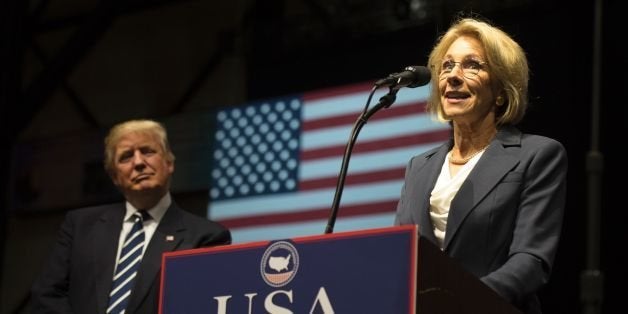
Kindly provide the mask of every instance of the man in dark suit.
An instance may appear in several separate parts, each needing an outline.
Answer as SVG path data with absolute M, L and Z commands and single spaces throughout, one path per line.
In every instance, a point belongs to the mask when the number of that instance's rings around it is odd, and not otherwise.
M 150 120 L 132 120 L 114 126 L 105 140 L 105 168 L 114 183 L 127 200 L 123 203 L 98 206 L 71 211 L 67 214 L 59 232 L 58 238 L 48 262 L 32 287 L 31 305 L 32 313 L 139 313 L 154 314 L 158 312 L 159 279 L 162 253 L 172 251 L 231 243 L 230 231 L 218 223 L 187 213 L 175 203 L 169 192 L 170 178 L 174 171 L 174 156 L 169 146 L 166 131 L 161 124 Z M 113 289 L 114 274 L 121 272 L 116 266 L 123 260 L 122 251 L 127 234 L 132 232 L 135 214 L 144 217 L 141 223 L 144 240 L 138 250 L 140 254 L 138 267 L 118 289 Z M 115 297 L 115 292 L 130 288 L 130 293 Z

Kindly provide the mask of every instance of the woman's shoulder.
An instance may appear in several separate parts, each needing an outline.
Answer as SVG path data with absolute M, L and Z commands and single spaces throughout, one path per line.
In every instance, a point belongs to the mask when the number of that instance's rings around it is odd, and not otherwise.
M 522 133 L 522 147 L 536 147 L 540 149 L 559 150 L 565 151 L 564 145 L 561 142 L 554 138 L 542 135 L 529 133 Z
M 500 129 L 498 137 L 506 146 L 521 146 L 522 149 L 527 150 L 549 149 L 550 150 L 566 150 L 561 142 L 554 138 L 529 132 L 524 132 L 513 126 L 505 126 Z
M 566 149 L 561 142 L 553 138 L 546 136 L 534 134 L 522 134 L 521 147 L 521 151 L 520 155 L 522 158 L 536 161 L 541 164 L 545 165 L 556 164 L 567 165 L 568 155 Z

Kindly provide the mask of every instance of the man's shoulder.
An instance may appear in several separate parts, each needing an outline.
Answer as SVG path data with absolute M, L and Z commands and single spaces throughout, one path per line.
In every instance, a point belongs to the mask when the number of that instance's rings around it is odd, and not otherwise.
M 220 232 L 227 229 L 225 226 L 218 222 L 210 219 L 206 217 L 200 216 L 194 213 L 187 210 L 181 208 L 177 206 L 176 210 L 179 212 L 179 216 L 183 224 L 188 228 L 199 230 L 203 230 L 213 232 Z
M 179 213 L 180 211 L 181 217 L 185 222 L 190 223 L 202 225 L 211 225 L 216 224 L 218 223 L 208 218 L 189 211 L 184 209 L 178 208 Z
M 68 216 L 81 217 L 96 216 L 100 215 L 105 212 L 109 212 L 117 208 L 124 209 L 124 202 L 115 202 L 117 203 L 100 204 L 87 206 L 73 209 L 69 210 L 67 214 Z
M 160 228 L 166 228 L 162 230 L 173 228 L 180 231 L 183 230 L 187 234 L 186 238 L 190 241 L 194 243 L 194 247 L 199 247 L 217 244 L 224 244 L 232 242 L 229 229 L 220 223 L 194 213 L 180 207 L 174 202 L 169 208 L 162 220 L 160 224 Z

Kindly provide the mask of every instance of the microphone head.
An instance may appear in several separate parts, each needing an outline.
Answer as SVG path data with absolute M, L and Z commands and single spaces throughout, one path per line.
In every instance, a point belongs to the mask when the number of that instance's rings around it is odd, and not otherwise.
M 397 89 L 404 87 L 408 87 L 413 88 L 420 86 L 425 85 L 429 83 L 431 79 L 431 75 L 430 71 L 427 67 L 423 66 L 406 66 L 402 72 L 390 74 L 389 76 L 383 79 L 378 80 L 375 84 L 378 87 L 384 86 L 388 86 L 392 88 Z
M 429 69 L 427 67 L 423 66 L 407 66 L 404 70 L 412 73 L 414 77 L 411 84 L 408 85 L 408 87 L 413 88 L 425 85 L 429 83 L 431 79 L 431 73 Z

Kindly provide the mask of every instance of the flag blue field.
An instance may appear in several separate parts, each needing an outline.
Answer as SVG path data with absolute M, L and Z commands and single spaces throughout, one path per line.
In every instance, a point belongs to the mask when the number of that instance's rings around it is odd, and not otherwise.
M 216 126 L 208 217 L 222 223 L 231 229 L 234 243 L 264 240 L 276 240 L 324 233 L 334 196 L 343 155 L 354 123 L 363 110 L 372 86 L 370 82 L 314 91 L 226 108 L 216 113 Z M 411 157 L 439 145 L 449 137 L 449 125 L 435 121 L 425 111 L 429 85 L 417 88 L 403 88 L 398 92 L 396 102 L 390 107 L 381 110 L 371 117 L 359 134 L 351 157 L 334 232 L 392 226 L 397 202 L 399 198 L 406 164 Z M 375 93 L 371 107 L 388 91 L 383 89 Z

